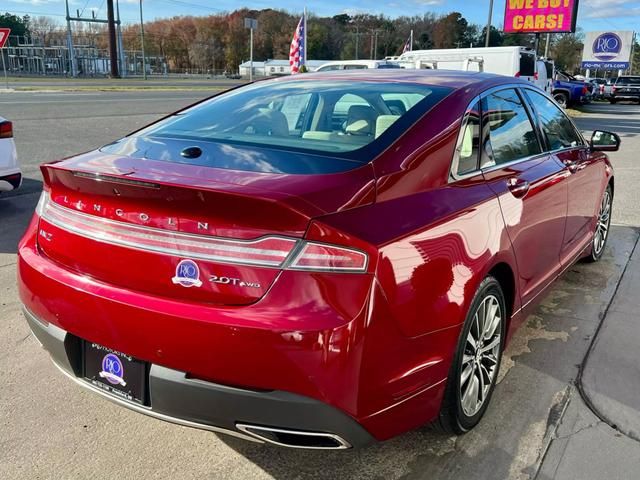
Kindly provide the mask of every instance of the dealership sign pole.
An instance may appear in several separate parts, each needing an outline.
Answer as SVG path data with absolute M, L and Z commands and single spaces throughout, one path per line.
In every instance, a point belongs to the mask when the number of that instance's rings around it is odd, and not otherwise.
M 9 89 L 8 79 L 5 60 L 4 55 L 4 48 L 7 43 L 11 30 L 10 28 L 0 28 L 0 55 L 2 58 L 2 62 L 5 81 L 6 89 Z
M 250 76 L 249 78 L 250 82 L 253 82 L 253 35 L 254 29 L 256 29 L 258 24 L 258 20 L 251 18 L 244 18 L 244 26 L 250 30 Z

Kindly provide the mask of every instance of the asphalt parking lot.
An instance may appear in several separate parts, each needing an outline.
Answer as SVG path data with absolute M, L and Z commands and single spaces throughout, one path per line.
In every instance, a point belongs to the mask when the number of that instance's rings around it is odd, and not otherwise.
M 640 164 L 636 155 L 640 148 L 640 105 L 591 104 L 576 120 L 582 130 L 601 128 L 619 132 L 624 143 L 620 152 L 610 155 L 617 174 L 612 236 L 603 261 L 596 265 L 578 264 L 567 271 L 537 310 L 515 336 L 503 360 L 500 381 L 485 419 L 474 431 L 462 437 L 449 437 L 427 426 L 387 442 L 356 451 L 316 452 L 279 449 L 169 424 L 122 409 L 76 386 L 57 371 L 32 337 L 21 314 L 15 284 L 15 247 L 32 213 L 41 187 L 38 164 L 98 147 L 161 116 L 208 95 L 202 91 L 135 92 L 17 93 L 0 95 L 0 115 L 13 120 L 18 153 L 26 178 L 23 189 L 0 199 L 0 329 L 5 346 L 0 351 L 0 369 L 3 379 L 0 400 L 0 478 L 163 478 L 296 479 L 309 478 L 346 479 L 419 479 L 636 478 L 640 462 L 640 446 L 635 425 L 640 417 L 637 397 L 611 394 L 619 385 L 604 384 L 602 380 L 616 374 L 615 368 L 601 372 L 597 366 L 611 360 L 594 336 L 613 334 L 608 322 L 616 312 L 634 316 L 636 311 L 621 295 L 633 298 L 633 281 L 640 283 L 640 251 L 636 248 L 640 234 Z M 613 422 L 610 410 L 625 413 Z M 637 376 L 626 383 L 637 383 Z

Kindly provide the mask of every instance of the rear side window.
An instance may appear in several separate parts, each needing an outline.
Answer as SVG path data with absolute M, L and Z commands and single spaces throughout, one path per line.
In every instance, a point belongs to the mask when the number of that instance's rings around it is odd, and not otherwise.
M 541 153 L 541 148 L 528 114 L 520 98 L 514 89 L 506 89 L 488 95 L 482 99 L 483 135 L 483 152 L 481 164 L 482 168 L 503 164 L 535 155 Z
M 459 136 L 453 164 L 453 168 L 454 176 L 462 176 L 472 172 L 478 169 L 479 150 L 480 142 L 480 103 L 478 102 L 469 108 L 465 114 Z
M 559 108 L 546 97 L 532 90 L 527 89 L 526 93 L 533 104 L 536 111 L 545 136 L 549 145 L 551 151 L 566 148 L 576 147 L 584 143 L 571 122 Z
M 520 58 L 520 76 L 535 76 L 535 55 L 526 53 L 521 53 Z

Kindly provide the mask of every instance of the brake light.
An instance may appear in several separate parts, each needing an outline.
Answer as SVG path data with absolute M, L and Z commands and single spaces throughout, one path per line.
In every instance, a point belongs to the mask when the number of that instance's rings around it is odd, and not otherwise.
M 66 231 L 100 242 L 141 250 L 178 256 L 226 263 L 276 267 L 282 267 L 298 240 L 280 237 L 265 237 L 255 240 L 248 241 L 190 234 L 136 225 L 94 216 L 64 207 L 50 200 L 49 195 L 44 191 L 36 209 L 41 218 L 51 224 Z
M 302 248 L 288 267 L 289 269 L 302 270 L 327 271 L 338 271 L 365 272 L 367 268 L 368 256 L 363 252 L 357 250 L 341 247 L 311 242 L 305 242 Z
M 582 95 L 586 95 L 588 92 L 588 90 L 586 86 L 583 86 L 582 91 Z
M 8 121 L 2 121 L 4 122 L 0 122 L 0 138 L 13 138 L 12 122 Z
M 301 270 L 343 272 L 366 272 L 368 264 L 368 255 L 358 250 L 328 244 L 277 236 L 269 236 L 251 240 L 241 240 L 184 233 L 137 225 L 95 216 L 62 206 L 52 201 L 48 191 L 43 191 L 36 208 L 36 212 L 41 219 L 59 228 L 92 240 L 134 249 L 190 258 L 227 263 Z
M 615 92 L 616 90 L 616 86 L 612 86 L 611 90 L 613 91 L 611 92 Z
M 536 72 L 534 74 L 534 80 L 538 80 L 539 78 L 539 74 L 540 73 Z
M 515 74 L 515 76 L 516 78 L 520 78 L 521 74 L 519 71 Z

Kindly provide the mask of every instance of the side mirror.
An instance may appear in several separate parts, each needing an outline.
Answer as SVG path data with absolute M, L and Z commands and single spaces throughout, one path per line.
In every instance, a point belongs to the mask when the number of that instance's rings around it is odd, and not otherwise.
M 615 133 L 604 131 L 599 130 L 595 130 L 592 135 L 590 142 L 590 147 L 592 151 L 618 151 L 620 146 L 621 141 L 619 136 Z

